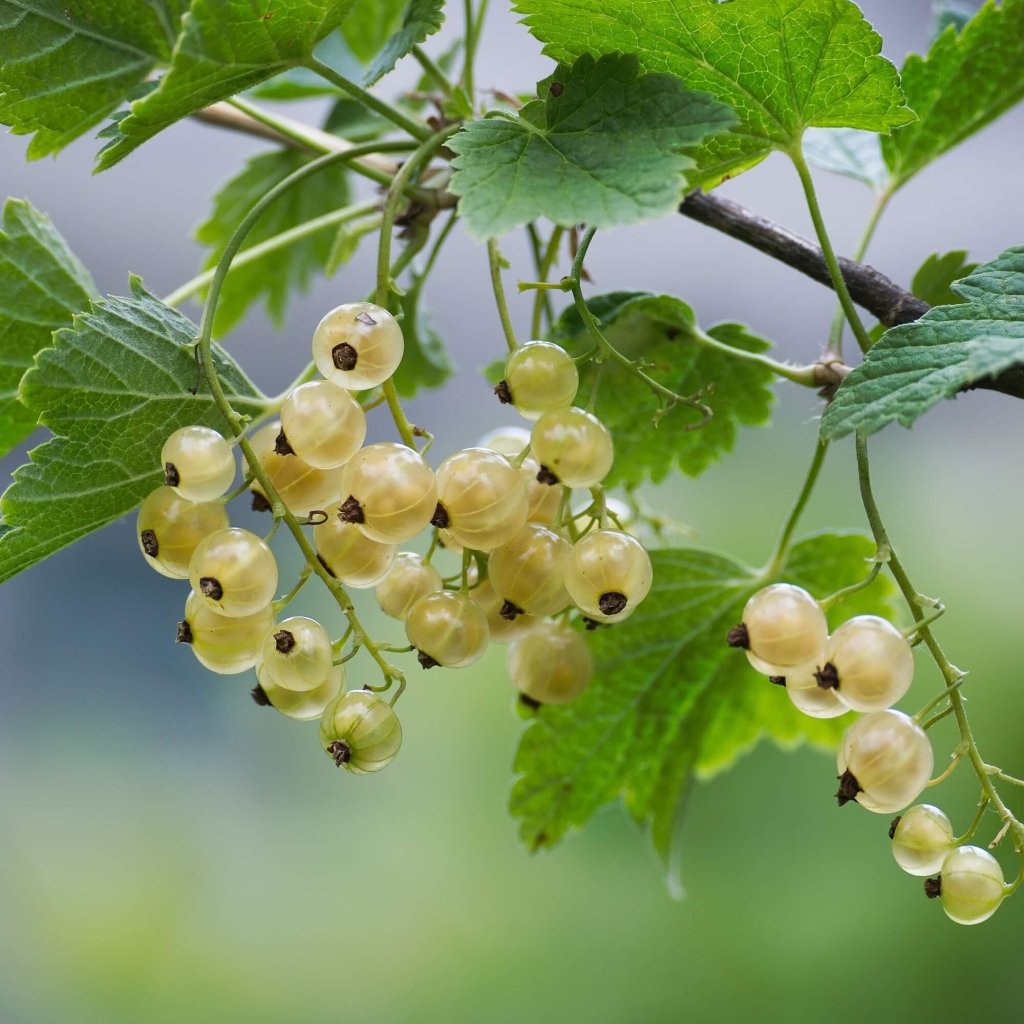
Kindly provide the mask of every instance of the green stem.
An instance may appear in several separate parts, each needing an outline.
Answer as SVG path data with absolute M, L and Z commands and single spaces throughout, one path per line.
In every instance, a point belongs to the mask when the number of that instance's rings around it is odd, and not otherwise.
M 431 129 L 420 120 L 412 118 L 400 110 L 375 96 L 346 78 L 313 55 L 308 61 L 306 66 L 362 104 L 399 128 L 418 141 L 426 141 L 431 135 Z
M 454 94 L 455 88 L 444 72 L 422 48 L 417 45 L 411 51 L 412 56 L 420 65 L 427 76 L 434 81 L 444 94 L 450 97 Z
M 981 823 L 988 806 L 988 800 L 983 796 L 979 803 L 975 816 L 967 831 L 953 840 L 954 844 L 958 846 L 968 842 L 973 837 Z
M 981 757 L 970 727 L 959 685 L 964 673 L 950 663 L 930 628 L 925 622 L 926 615 L 917 590 L 912 583 L 890 542 L 872 491 L 866 435 L 858 433 L 856 439 L 856 450 L 861 494 L 866 516 L 876 542 L 880 548 L 884 546 L 889 552 L 888 566 L 918 627 L 920 636 L 940 671 L 945 684 L 953 714 L 956 719 L 963 749 L 977 775 L 983 795 L 996 811 L 1003 822 L 1013 830 L 1019 850 L 1024 848 L 1024 825 L 1015 818 L 996 790 L 986 764 Z
M 812 364 L 804 366 L 793 366 L 779 362 L 763 354 L 739 349 L 721 342 L 705 333 L 695 324 L 692 335 L 693 339 L 702 346 L 719 352 L 731 358 L 761 366 L 779 377 L 806 387 L 819 388 L 826 382 L 819 374 L 819 364 Z
M 488 258 L 492 288 L 508 350 L 513 352 L 518 346 L 511 320 L 501 276 L 503 259 L 496 240 L 492 238 L 487 241 Z
M 461 79 L 463 88 L 469 99 L 470 105 L 474 104 L 475 83 L 474 78 L 474 68 L 477 50 L 483 23 L 485 19 L 488 4 L 488 0 L 482 0 L 476 13 L 474 15 L 472 0 L 463 0 L 465 54 Z
M 536 259 L 538 280 L 542 282 L 548 281 L 557 257 L 564 230 L 561 226 L 555 226 L 541 255 L 536 229 L 532 223 L 528 228 L 532 232 L 531 240 L 536 239 L 535 259 Z M 531 338 L 537 339 L 541 338 L 542 318 L 546 314 L 549 326 L 553 319 L 549 293 L 544 289 L 538 289 L 534 299 L 533 312 L 531 322 Z
M 273 608 L 275 616 L 288 605 L 301 590 L 311 575 L 312 568 L 307 562 L 300 572 L 297 582 L 289 592 L 279 599 L 273 602 Z
M 844 313 L 862 350 L 866 352 L 872 345 L 852 300 L 833 248 L 829 238 L 808 165 L 798 144 L 789 154 L 795 166 L 801 182 L 811 217 L 833 285 Z
M 769 562 L 761 574 L 766 578 L 771 578 L 778 574 L 788 558 L 793 536 L 802 515 L 813 493 L 828 451 L 829 444 L 816 438 L 815 450 L 801 490 L 788 516 Z

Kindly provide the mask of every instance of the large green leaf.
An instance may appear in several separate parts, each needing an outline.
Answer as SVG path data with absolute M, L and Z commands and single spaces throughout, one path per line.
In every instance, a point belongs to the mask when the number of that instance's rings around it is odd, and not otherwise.
M 0 0 L 0 123 L 10 125 L 14 134 L 36 133 L 27 150 L 30 159 L 55 153 L 101 121 L 141 85 L 156 64 L 168 62 L 187 0 Z
M 149 138 L 191 113 L 249 88 L 309 59 L 317 43 L 342 22 L 355 0 L 291 0 L 287 5 L 269 0 L 192 0 L 173 53 L 171 66 L 156 88 L 132 104 L 128 116 L 118 120 L 113 138 L 98 156 L 97 169 L 109 168 Z
M 511 798 L 511 813 L 520 820 L 520 836 L 529 848 L 552 846 L 570 832 L 583 826 L 601 806 L 621 794 L 637 821 L 650 827 L 656 847 L 667 860 L 683 791 L 690 780 L 720 773 L 765 736 L 788 748 L 804 742 L 831 749 L 849 722 L 846 717 L 824 721 L 805 717 L 794 709 L 783 690 L 752 671 L 742 653 L 727 647 L 725 633 L 740 619 L 745 601 L 765 581 L 740 564 L 714 553 L 686 549 L 653 551 L 654 587 L 639 610 L 623 624 L 589 635 L 597 669 L 589 689 L 573 704 L 544 708 L 523 735 L 515 760 L 516 779 Z M 818 534 L 797 543 L 779 577 L 802 586 L 819 598 L 865 577 L 875 544 L 866 537 L 848 534 Z M 864 611 L 891 615 L 892 584 L 880 576 L 871 586 L 850 596 L 835 609 L 836 621 Z M 822 764 L 824 778 L 835 773 Z
M 334 232 L 324 229 L 290 245 L 284 254 L 276 251 L 230 271 L 221 293 L 215 324 L 216 335 L 223 336 L 240 320 L 252 303 L 263 297 L 271 319 L 281 327 L 291 293 L 307 289 L 313 276 L 323 271 L 331 254 Z M 195 230 L 198 242 L 211 248 L 204 265 L 209 268 L 217 263 L 229 239 L 253 204 L 275 185 L 308 161 L 307 155 L 288 150 L 279 150 L 250 158 L 244 169 L 217 192 L 209 218 Z M 294 228 L 330 210 L 345 206 L 350 196 L 344 168 L 338 164 L 300 182 L 268 207 L 247 237 L 242 252 L 272 236 Z
M 22 383 L 21 400 L 56 436 L 30 453 L 31 462 L 16 470 L 13 483 L 0 500 L 0 512 L 7 529 L 0 534 L 0 583 L 130 511 L 161 481 L 160 450 L 169 433 L 188 424 L 206 424 L 222 430 L 227 428 L 208 393 L 190 394 L 198 373 L 192 351 L 198 330 L 189 320 L 146 292 L 137 278 L 132 280 L 130 298 L 110 297 L 94 301 L 90 311 L 75 316 L 73 325 L 55 332 L 54 347 L 42 350 Z M 237 365 L 217 348 L 215 356 L 222 381 L 236 409 L 254 416 L 264 411 L 265 402 Z
M 989 0 L 958 33 L 956 24 L 951 24 L 935 41 L 925 57 L 912 53 L 905 62 L 900 76 L 909 103 L 919 118 L 883 141 L 882 148 L 895 188 L 904 184 L 930 162 L 986 125 L 1024 98 L 1024 0 Z
M 516 115 L 503 112 L 470 123 L 447 144 L 458 155 L 450 188 L 461 197 L 459 210 L 471 234 L 480 239 L 492 237 L 542 216 L 563 226 L 579 222 L 605 227 L 653 218 L 675 210 L 694 163 L 681 149 L 694 147 L 709 135 L 726 131 L 735 120 L 729 109 L 706 94 L 687 91 L 679 81 L 665 74 L 640 75 L 635 57 L 615 55 L 595 59 L 585 55 L 570 67 L 560 65 L 553 76 L 538 85 L 540 98 L 525 105 Z
M 932 307 L 920 320 L 889 329 L 843 382 L 822 419 L 821 432 L 825 439 L 834 439 L 856 431 L 873 433 L 894 420 L 907 426 L 942 399 L 952 397 L 972 383 L 1015 366 L 1024 366 L 1024 246 L 1013 247 L 950 286 L 963 301 L 956 304 Z
M 914 117 L 904 104 L 895 68 L 879 54 L 881 40 L 851 0 L 672 0 L 514 0 L 530 31 L 545 44 L 545 53 L 557 61 L 570 61 L 583 54 L 636 53 L 645 72 L 668 72 L 683 80 L 688 88 L 706 91 L 733 107 L 740 121 L 731 134 L 709 138 L 698 152 L 699 184 L 706 188 L 757 163 L 773 149 L 794 149 L 806 127 L 850 127 L 885 133 Z
M 40 350 L 50 344 L 52 331 L 70 323 L 73 315 L 87 307 L 96 290 L 88 272 L 69 249 L 48 218 L 24 200 L 8 199 L 3 207 L 3 229 L 0 233 L 0 455 L 4 454 L 33 430 L 37 421 L 37 414 L 20 403 L 17 394 L 21 378 Z
M 615 463 L 607 481 L 612 485 L 641 483 L 644 479 L 661 480 L 676 468 L 692 476 L 699 475 L 733 447 L 739 426 L 759 426 L 768 423 L 774 398 L 772 372 L 758 365 L 734 358 L 698 343 L 699 331 L 693 309 L 675 297 L 642 292 L 617 292 L 593 297 L 586 305 L 602 323 L 602 330 L 615 347 L 634 360 L 643 360 L 647 374 L 683 397 L 700 392 L 700 400 L 710 407 L 714 416 L 702 427 L 687 430 L 700 422 L 701 414 L 679 403 L 659 417 L 657 397 L 644 382 L 611 360 L 603 365 L 595 412 L 613 434 L 616 452 Z M 553 328 L 552 337 L 577 355 L 593 347 L 574 305 L 564 311 Z M 739 324 L 721 323 L 706 332 L 717 341 L 742 350 L 762 352 L 771 346 Z M 589 362 L 582 371 L 580 395 L 589 395 L 595 367 Z
M 354 52 L 370 65 L 365 74 L 363 84 L 371 86 L 393 69 L 399 60 L 441 28 L 444 20 L 444 0 L 362 0 L 344 27 L 345 36 Z

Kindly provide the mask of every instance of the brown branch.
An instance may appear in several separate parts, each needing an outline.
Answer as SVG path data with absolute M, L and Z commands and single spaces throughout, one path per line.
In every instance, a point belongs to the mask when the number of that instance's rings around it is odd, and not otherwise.
M 290 148 L 305 149 L 298 141 L 288 138 L 269 127 L 260 123 L 225 103 L 217 103 L 193 113 L 191 117 L 196 120 L 213 126 L 269 140 Z

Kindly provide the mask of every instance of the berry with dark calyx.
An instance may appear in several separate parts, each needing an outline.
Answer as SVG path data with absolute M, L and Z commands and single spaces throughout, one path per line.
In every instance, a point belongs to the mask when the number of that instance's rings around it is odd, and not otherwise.
M 292 677 L 283 684 L 272 679 L 264 662 L 257 666 L 257 678 L 269 704 L 287 717 L 304 721 L 319 717 L 326 707 L 340 692 L 344 683 L 344 665 L 331 665 L 321 684 L 311 688 L 300 687 L 301 680 Z
M 503 379 L 494 386 L 493 391 L 500 403 L 504 405 L 512 403 L 512 396 L 507 381 Z
M 263 540 L 249 531 L 238 528 L 228 528 L 209 535 L 197 547 L 190 562 L 189 577 L 197 599 L 205 603 L 212 611 L 231 617 L 242 617 L 255 614 L 271 603 L 278 586 L 278 569 L 273 553 Z
M 277 623 L 264 637 L 261 653 L 262 668 L 273 684 L 294 691 L 308 691 L 322 685 L 331 673 L 333 658 L 333 651 L 330 637 L 322 625 L 314 619 L 302 616 L 294 616 Z
M 487 620 L 491 642 L 509 644 L 539 624 L 540 620 L 534 616 L 528 615 L 506 601 L 495 591 L 490 579 L 486 579 L 470 588 L 469 596 L 483 611 Z
M 991 917 L 999 907 L 1007 892 L 1002 870 L 998 862 L 987 850 L 974 846 L 961 846 L 952 850 L 943 861 L 937 885 L 943 908 L 947 916 L 956 923 L 970 925 L 981 923 Z
M 541 467 L 537 477 L 541 482 L 562 483 L 570 487 L 591 487 L 600 483 L 611 469 L 614 455 L 611 434 L 598 418 L 591 413 L 576 407 L 567 407 L 545 412 L 536 422 L 531 433 L 531 450 Z
M 816 661 L 812 661 L 799 666 L 788 667 L 784 677 L 770 677 L 774 683 L 776 678 L 781 679 L 790 700 L 797 709 L 810 717 L 821 719 L 828 719 L 841 716 L 851 710 L 837 696 L 834 690 L 821 687 L 818 682 Z
M 137 526 L 140 547 L 148 562 L 156 571 L 170 578 L 187 579 L 192 555 L 201 541 L 210 534 L 229 527 L 229 519 L 223 504 L 216 502 L 193 502 L 179 496 L 172 488 L 164 486 L 153 490 L 141 504 L 138 515 Z
M 237 674 L 253 668 L 260 659 L 265 636 L 274 626 L 274 612 L 269 604 L 252 615 L 237 617 L 224 616 L 213 610 L 193 591 L 186 600 L 184 620 L 178 624 L 178 642 L 190 644 L 194 655 L 207 669 L 219 674 Z
M 311 511 L 323 509 L 337 503 L 341 496 L 341 468 L 319 469 L 307 464 L 299 454 L 282 455 L 277 452 L 276 443 L 281 430 L 280 422 L 272 422 L 256 432 L 251 439 L 251 445 L 264 471 L 287 509 L 297 516 L 307 516 Z M 257 480 L 251 484 L 254 493 L 262 493 L 262 487 Z
M 218 432 L 209 427 L 194 425 L 179 429 L 170 435 L 162 448 L 161 462 L 165 470 L 165 483 L 173 488 L 180 497 L 197 502 L 212 501 L 224 495 L 230 488 L 235 476 L 236 466 L 232 448 Z
M 349 392 L 328 381 L 311 381 L 296 387 L 286 398 L 281 409 L 281 423 L 289 448 L 311 467 L 322 470 L 337 469 L 346 463 L 362 446 L 366 432 L 366 418 L 362 406 Z
M 376 585 L 375 594 L 381 610 L 390 617 L 404 621 L 412 605 L 423 596 L 443 589 L 441 574 L 418 554 L 404 551 L 398 553 L 390 568 Z
M 250 692 L 251 699 L 259 706 L 264 707 L 272 706 L 270 701 L 266 693 L 261 686 L 257 683 Z
M 560 346 L 544 341 L 532 341 L 516 348 L 506 359 L 503 384 L 506 397 L 503 401 L 513 401 L 518 412 L 529 420 L 538 420 L 545 412 L 571 407 L 578 388 L 579 377 L 575 360 Z
M 465 667 L 477 661 L 485 651 L 490 636 L 485 613 L 465 594 L 448 591 L 439 591 L 425 595 L 411 607 L 405 621 L 406 634 L 409 641 L 429 662 L 446 667 L 457 668 Z M 432 667 L 420 659 L 424 667 Z
M 581 634 L 568 626 L 542 621 L 510 645 L 506 663 L 509 677 L 521 692 L 541 704 L 563 704 L 575 699 L 585 690 L 591 678 L 593 666 L 589 649 Z
M 336 765 L 356 774 L 367 774 L 383 769 L 395 758 L 401 746 L 402 734 L 400 723 L 388 701 L 367 690 L 356 690 L 340 694 L 326 707 L 321 717 L 319 733 L 322 748 L 334 761 Z
M 392 376 L 401 361 L 405 349 L 401 327 L 388 310 L 368 302 L 354 302 L 341 305 L 326 314 L 315 329 L 312 348 L 314 361 L 321 375 L 334 386 L 360 392 L 378 386 Z
M 505 603 L 500 613 L 511 620 L 523 612 L 540 617 L 556 614 L 569 606 L 571 599 L 564 582 L 565 567 L 572 551 L 570 543 L 559 533 L 543 524 L 527 523 L 510 541 L 491 552 L 488 569 L 488 578 L 495 591 Z
M 780 583 L 762 588 L 747 601 L 741 623 L 729 636 L 731 646 L 745 646 L 748 660 L 758 673 L 769 675 L 786 675 L 786 668 L 815 660 L 819 665 L 824 663 L 823 655 L 827 636 L 827 622 L 820 606 L 806 590 L 790 584 Z
M 618 530 L 602 529 L 585 535 L 575 544 L 565 565 L 564 576 L 565 585 L 574 603 L 587 616 L 597 621 L 612 622 L 623 621 L 631 615 L 648 594 L 652 583 L 653 571 L 649 555 L 640 542 L 630 534 Z
M 839 700 L 854 710 L 863 712 L 883 710 L 901 699 L 909 689 L 914 673 L 914 654 L 903 633 L 885 619 L 875 615 L 859 615 L 843 623 L 827 640 L 824 655 L 825 663 L 818 672 L 819 686 L 833 688 Z
M 343 521 L 337 517 L 332 517 L 326 521 L 315 526 L 313 530 L 313 542 L 321 562 L 331 574 L 347 585 L 356 588 L 369 588 L 379 583 L 390 569 L 396 558 L 397 549 L 394 544 L 383 543 L 368 537 L 356 524 Z
M 893 824 L 890 830 L 893 856 L 901 868 L 909 874 L 922 877 L 940 871 L 944 860 L 955 845 L 953 831 L 949 818 L 937 807 L 927 804 L 918 804 L 909 808 Z

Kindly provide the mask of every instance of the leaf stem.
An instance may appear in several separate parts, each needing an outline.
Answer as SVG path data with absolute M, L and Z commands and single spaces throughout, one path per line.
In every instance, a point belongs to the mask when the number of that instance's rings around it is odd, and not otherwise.
M 765 578 L 772 578 L 778 573 L 788 557 L 793 536 L 803 513 L 812 495 L 820 474 L 829 447 L 828 443 L 816 438 L 814 453 L 801 490 L 788 516 L 769 562 L 761 574 Z
M 417 44 L 411 49 L 411 54 L 429 78 L 433 80 L 446 96 L 452 97 L 456 88 L 444 72 L 430 56 Z
M 493 292 L 498 311 L 501 324 L 509 352 L 514 351 L 518 346 L 509 311 L 501 276 L 502 267 L 508 265 L 502 256 L 496 239 L 488 239 L 487 245 L 489 268 Z
M 719 341 L 706 333 L 695 325 L 692 331 L 692 338 L 702 346 L 719 352 L 729 357 L 761 366 L 777 376 L 806 387 L 817 388 L 824 386 L 828 382 L 822 374 L 828 370 L 819 363 L 802 366 L 794 366 L 777 361 L 763 354 L 736 348 Z
M 531 241 L 534 241 L 538 281 L 547 282 L 556 261 L 564 230 L 561 226 L 555 225 L 542 253 L 540 249 L 539 236 L 534 225 L 527 225 L 531 233 Z M 531 323 L 531 339 L 541 338 L 542 318 L 545 313 L 550 327 L 553 318 L 549 295 L 545 289 L 538 289 L 534 301 Z

